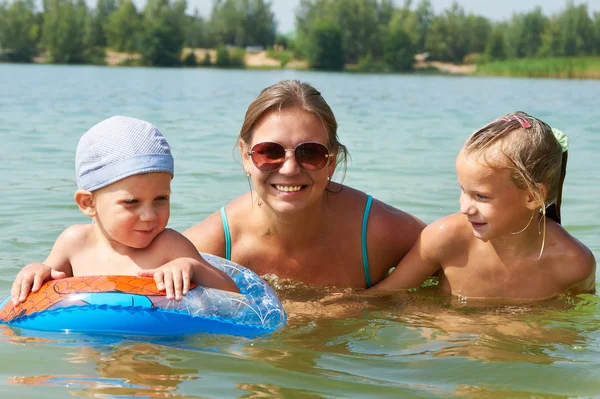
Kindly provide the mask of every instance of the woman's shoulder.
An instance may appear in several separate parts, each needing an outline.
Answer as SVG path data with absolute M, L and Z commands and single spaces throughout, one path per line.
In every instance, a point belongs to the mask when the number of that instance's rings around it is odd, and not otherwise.
M 244 220 L 247 216 L 252 203 L 251 193 L 247 193 L 238 197 L 214 212 L 193 226 L 184 231 L 183 235 L 189 239 L 196 247 L 199 251 L 211 253 L 221 256 L 225 256 L 225 245 L 226 245 L 224 221 L 230 226 L 235 225 L 237 221 Z
M 368 246 L 368 257 L 374 282 L 379 280 L 379 275 L 383 276 L 391 267 L 396 266 L 411 248 L 426 224 L 413 215 L 377 199 L 373 198 L 369 209 L 367 209 L 368 194 L 349 187 L 344 187 L 342 193 L 346 190 L 345 197 L 339 199 L 340 204 L 336 204 L 337 211 L 344 215 L 344 219 L 362 220 L 362 225 L 366 230 L 366 242 Z M 349 234 L 346 230 L 343 234 Z M 340 226 L 345 225 L 340 222 Z

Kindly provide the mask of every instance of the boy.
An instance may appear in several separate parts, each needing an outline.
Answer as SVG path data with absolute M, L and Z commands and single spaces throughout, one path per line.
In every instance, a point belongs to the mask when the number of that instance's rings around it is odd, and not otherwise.
M 98 123 L 82 136 L 77 147 L 76 159 L 77 189 L 74 197 L 79 209 L 93 220 L 91 224 L 70 226 L 59 236 L 46 260 L 27 265 L 19 272 L 10 290 L 14 305 L 25 300 L 30 291 L 37 292 L 45 280 L 75 276 L 98 275 L 126 275 L 153 276 L 159 290 L 166 290 L 166 298 L 179 300 L 188 292 L 190 283 L 237 292 L 238 288 L 226 274 L 210 266 L 199 254 L 192 243 L 176 231 L 166 228 L 170 213 L 170 183 L 174 173 L 174 161 L 167 141 L 155 126 L 147 122 L 129 117 L 116 116 Z

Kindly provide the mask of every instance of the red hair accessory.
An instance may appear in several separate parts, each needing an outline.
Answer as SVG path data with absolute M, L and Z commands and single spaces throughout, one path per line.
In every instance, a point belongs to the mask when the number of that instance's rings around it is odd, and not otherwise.
M 501 118 L 499 119 L 508 122 L 510 122 L 515 120 L 519 122 L 521 126 L 525 129 L 527 129 L 531 128 L 531 124 L 523 117 L 519 115 L 515 114 L 511 114 L 509 115 Z

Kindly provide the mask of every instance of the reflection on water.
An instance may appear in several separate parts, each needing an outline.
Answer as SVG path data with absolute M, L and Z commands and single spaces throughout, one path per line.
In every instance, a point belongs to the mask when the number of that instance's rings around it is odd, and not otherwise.
M 441 394 L 459 397 L 530 397 L 518 384 L 508 390 L 504 384 L 494 385 L 494 374 L 484 374 L 489 383 L 482 384 L 475 376 L 471 384 L 458 383 L 453 379 L 471 362 L 496 366 L 502 363 L 530 367 L 582 362 L 584 358 L 580 356 L 600 326 L 597 317 L 598 298 L 594 295 L 566 296 L 549 301 L 522 306 L 502 305 L 457 306 L 452 298 L 438 295 L 433 288 L 411 293 L 401 293 L 373 296 L 349 290 L 317 289 L 278 281 L 279 293 L 288 311 L 289 323 L 283 330 L 268 337 L 252 340 L 236 337 L 206 335 L 156 343 L 128 341 L 76 340 L 35 338 L 19 335 L 24 332 L 3 327 L 4 342 L 19 345 L 59 346 L 64 349 L 58 362 L 70 364 L 75 372 L 70 373 L 10 375 L 6 380 L 9 385 L 64 387 L 72 396 L 103 398 L 139 397 L 158 398 L 241 397 L 245 398 L 278 397 L 310 398 L 343 395 L 351 385 L 357 397 L 364 396 L 375 386 L 379 397 L 402 395 L 414 397 L 433 397 Z M 215 385 L 209 394 L 201 389 L 207 383 Z M 223 386 L 213 380 L 221 378 Z
M 79 365 L 92 364 L 96 375 L 83 375 L 79 374 L 54 376 L 20 376 L 9 379 L 9 384 L 62 386 L 70 389 L 81 388 L 76 391 L 70 391 L 74 396 L 83 397 L 104 398 L 129 396 L 152 398 L 177 398 L 192 397 L 188 395 L 183 396 L 176 393 L 180 382 L 198 379 L 197 370 L 192 368 L 178 367 L 180 360 L 171 353 L 167 357 L 164 348 L 147 343 L 136 344 L 123 344 L 104 351 L 91 347 L 84 347 L 73 352 L 69 352 L 62 360 Z

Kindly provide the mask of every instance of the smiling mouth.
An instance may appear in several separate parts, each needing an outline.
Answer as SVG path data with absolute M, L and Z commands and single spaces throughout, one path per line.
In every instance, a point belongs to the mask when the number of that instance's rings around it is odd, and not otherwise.
M 151 232 L 155 229 L 152 229 L 148 230 L 137 230 L 135 231 L 141 234 L 146 234 L 153 233 Z
M 298 192 L 305 188 L 307 186 L 305 185 L 289 185 L 291 186 L 285 185 L 272 185 L 277 191 L 284 192 Z
M 488 223 L 478 222 L 469 221 L 473 227 L 481 227 L 487 224 Z

